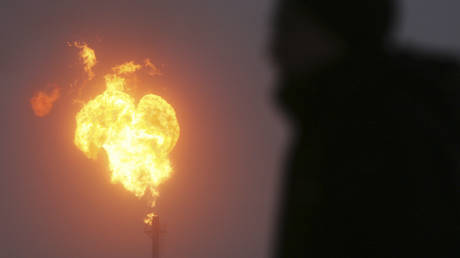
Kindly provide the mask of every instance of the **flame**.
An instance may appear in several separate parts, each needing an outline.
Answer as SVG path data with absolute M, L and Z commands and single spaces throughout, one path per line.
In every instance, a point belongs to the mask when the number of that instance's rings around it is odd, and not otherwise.
M 88 79 L 91 80 L 93 79 L 95 75 L 92 69 L 96 64 L 96 58 L 95 51 L 91 48 L 85 43 L 75 42 L 73 42 L 73 46 L 74 46 L 80 49 L 79 55 L 84 65 L 84 70 L 86 71 L 88 75 Z M 69 46 L 72 46 L 72 43 L 68 43 Z
M 112 69 L 115 73 L 119 75 L 132 73 L 140 69 L 142 65 L 136 64 L 132 61 L 130 61 L 118 66 L 112 68 Z
M 106 87 L 105 91 L 85 104 L 75 117 L 77 125 L 74 140 L 75 145 L 90 159 L 97 159 L 99 151 L 103 150 L 107 154 L 112 183 L 120 183 L 126 189 L 140 198 L 148 191 L 153 199 L 158 195 L 158 186 L 169 177 L 172 171 L 171 163 L 168 156 L 178 140 L 180 130 L 174 108 L 159 96 L 152 94 L 144 95 L 136 105 L 134 98 L 125 92 L 127 87 L 125 76 L 138 70 L 142 66 L 131 62 L 112 68 L 113 72 L 104 76 Z
M 150 75 L 160 75 L 158 69 L 147 58 L 144 64 L 137 64 L 132 61 L 113 67 L 111 72 L 104 76 L 106 87 L 105 91 L 88 102 L 78 100 L 83 106 L 76 116 L 76 128 L 74 138 L 74 143 L 89 159 L 97 159 L 99 153 L 103 150 L 107 155 L 112 183 L 119 183 L 126 189 L 139 198 L 149 193 L 148 197 L 151 201 L 150 206 L 155 206 L 155 202 L 158 195 L 158 186 L 171 175 L 172 168 L 169 156 L 179 137 L 180 131 L 174 108 L 161 97 L 153 94 L 147 94 L 140 99 L 137 104 L 134 98 L 128 94 L 127 76 L 143 68 L 147 68 Z M 61 88 L 55 87 L 49 91 L 40 91 L 29 100 L 35 114 L 40 117 L 46 116 L 51 110 L 55 101 L 60 97 Z M 73 42 L 66 45 L 80 48 L 79 55 L 90 80 L 94 78 L 96 74 L 92 70 L 96 63 L 96 52 L 85 43 Z M 144 220 L 145 224 L 151 224 L 154 217 L 154 213 L 148 213 Z M 75 88 L 79 81 L 74 81 L 69 88 Z M 84 88 L 78 87 L 78 93 Z
M 41 117 L 43 117 L 47 115 L 51 110 L 53 106 L 55 101 L 60 97 L 60 88 L 58 87 L 54 87 L 50 92 L 40 91 L 37 92 L 36 95 L 31 98 L 30 101 L 31 106 L 36 116 Z
M 153 211 L 152 213 L 147 214 L 144 220 L 144 223 L 148 225 L 152 225 L 154 215 Z

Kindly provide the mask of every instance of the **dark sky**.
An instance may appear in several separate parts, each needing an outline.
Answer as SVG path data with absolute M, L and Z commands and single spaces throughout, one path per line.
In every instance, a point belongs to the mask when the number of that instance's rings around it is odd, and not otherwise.
M 38 118 L 33 115 L 28 103 L 30 97 L 49 83 L 64 85 L 74 78 L 78 64 L 75 50 L 65 47 L 65 42 L 75 40 L 85 41 L 95 48 L 100 63 L 95 70 L 99 75 L 108 67 L 133 59 L 138 60 L 149 56 L 155 64 L 164 64 L 164 77 L 151 87 L 151 92 L 164 96 L 176 109 L 181 128 L 181 137 L 172 155 L 175 171 L 173 177 L 161 187 L 160 215 L 166 229 L 162 244 L 164 258 L 200 258 L 233 257 L 243 258 L 268 257 L 272 234 L 280 166 L 288 139 L 287 128 L 273 103 L 274 74 L 267 56 L 267 38 L 269 30 L 272 0 L 218 0 L 105 1 L 2 1 L 0 12 L 0 55 L 1 101 L 0 200 L 1 210 L 0 257 L 121 257 L 150 257 L 150 242 L 143 232 L 142 220 L 146 205 L 120 186 L 111 184 L 105 161 L 90 161 L 73 145 L 74 117 L 79 107 L 72 103 L 72 96 L 63 96 L 48 117 Z M 457 14 L 460 4 L 453 1 L 406 0 L 399 37 L 404 43 L 456 50 L 460 45 L 460 35 L 457 28 L 460 21 Z M 93 85 L 96 93 L 99 85 Z

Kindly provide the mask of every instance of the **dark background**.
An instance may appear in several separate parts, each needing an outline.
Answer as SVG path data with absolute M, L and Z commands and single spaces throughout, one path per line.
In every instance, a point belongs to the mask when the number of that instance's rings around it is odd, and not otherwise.
M 271 67 L 267 49 L 271 24 L 271 16 L 274 2 L 262 0 L 209 0 L 203 1 L 170 0 L 162 1 L 2 1 L 0 12 L 0 43 L 1 113 L 0 257 L 150 257 L 150 241 L 144 234 L 142 221 L 146 204 L 117 185 L 110 184 L 109 173 L 103 160 L 95 162 L 88 160 L 73 144 L 74 118 L 79 106 L 72 103 L 72 95 L 63 95 L 49 116 L 41 119 L 34 116 L 28 104 L 29 97 L 49 83 L 65 86 L 77 77 L 80 67 L 75 50 L 65 46 L 65 42 L 75 40 L 85 41 L 95 48 L 99 63 L 95 71 L 100 76 L 111 66 L 126 61 L 150 57 L 155 64 L 164 64 L 164 76 L 153 84 L 150 91 L 166 98 L 176 109 L 181 128 L 181 137 L 172 155 L 175 173 L 161 188 L 160 214 L 167 231 L 162 241 L 162 254 L 164 258 L 199 257 L 269 257 L 276 213 L 277 191 L 284 151 L 288 141 L 288 129 L 273 103 L 272 94 L 276 75 Z M 402 6 L 398 38 L 403 44 L 457 51 L 460 42 L 458 9 L 460 4 L 452 1 L 405 0 Z M 96 79 L 87 90 L 96 93 L 103 89 L 102 81 Z

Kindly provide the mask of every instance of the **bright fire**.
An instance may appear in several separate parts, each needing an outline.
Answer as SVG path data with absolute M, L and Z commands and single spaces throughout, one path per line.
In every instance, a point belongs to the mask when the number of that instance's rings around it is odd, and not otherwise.
M 54 87 L 51 91 L 47 92 L 43 91 L 38 91 L 35 96 L 34 96 L 30 99 L 30 103 L 33 110 L 36 116 L 41 117 L 47 116 L 53 107 L 54 103 L 60 96 L 60 88 L 58 87 Z
M 180 130 L 174 108 L 159 96 L 152 94 L 144 95 L 136 105 L 135 99 L 127 93 L 127 76 L 144 68 L 150 76 L 162 75 L 158 68 L 147 58 L 143 66 L 132 61 L 113 67 L 111 72 L 104 76 L 106 87 L 104 92 L 86 103 L 76 115 L 76 129 L 74 139 L 75 144 L 89 159 L 97 159 L 99 152 L 104 150 L 108 158 L 112 182 L 121 184 L 126 189 L 139 198 L 148 193 L 151 200 L 151 207 L 155 205 L 155 200 L 158 195 L 158 186 L 171 175 L 172 168 L 169 156 L 179 137 Z M 61 88 L 56 86 L 48 91 L 40 91 L 29 100 L 35 115 L 42 117 L 47 115 L 61 95 Z M 74 42 L 66 44 L 80 49 L 79 56 L 90 81 L 96 76 L 92 69 L 96 64 L 96 52 L 85 43 Z M 143 221 L 147 224 L 151 224 L 154 215 L 150 212 Z
M 112 68 L 113 72 L 104 76 L 106 87 L 105 91 L 85 104 L 75 117 L 77 125 L 74 140 L 75 145 L 90 159 L 96 159 L 102 149 L 107 154 L 112 183 L 119 183 L 138 198 L 149 192 L 153 200 L 158 196 L 158 186 L 171 175 L 172 167 L 168 156 L 178 140 L 180 130 L 174 108 L 159 96 L 152 94 L 143 96 L 136 105 L 135 99 L 126 92 L 127 86 L 126 76 L 143 67 L 133 62 L 129 62 Z M 151 223 L 151 214 L 149 214 L 144 222 Z M 84 48 L 90 48 L 86 44 Z M 88 72 L 90 76 L 91 68 Z

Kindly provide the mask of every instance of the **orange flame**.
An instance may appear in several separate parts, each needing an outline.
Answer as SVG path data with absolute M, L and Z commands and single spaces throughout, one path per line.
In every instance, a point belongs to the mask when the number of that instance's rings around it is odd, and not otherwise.
M 177 142 L 180 130 L 174 108 L 158 95 L 149 94 L 142 97 L 136 106 L 134 98 L 126 92 L 126 76 L 142 67 L 132 62 L 128 62 L 112 69 L 114 73 L 105 75 L 106 90 L 85 104 L 76 116 L 77 127 L 75 133 L 74 143 L 89 159 L 97 159 L 99 151 L 104 150 L 107 155 L 111 172 L 111 183 L 121 183 L 124 188 L 141 198 L 148 190 L 153 201 L 158 195 L 158 186 L 169 177 L 172 171 L 172 167 L 168 156 Z M 149 221 L 147 216 L 145 223 Z
M 55 87 L 49 92 L 42 91 L 38 91 L 35 96 L 34 96 L 30 99 L 30 103 L 33 110 L 36 116 L 41 117 L 47 116 L 53 107 L 54 103 L 60 96 L 60 89 L 59 87 Z
M 112 69 L 115 73 L 119 75 L 132 73 L 140 69 L 142 65 L 136 64 L 132 61 L 130 61 L 118 66 L 112 68 Z
M 96 56 L 94 50 L 87 45 L 87 44 L 83 42 L 84 43 L 76 42 L 77 41 L 73 42 L 73 46 L 74 46 L 80 49 L 79 55 L 84 65 L 84 69 L 87 73 L 88 75 L 88 79 L 91 80 L 93 79 L 95 75 L 92 69 L 96 64 Z M 69 46 L 72 46 L 72 43 L 68 43 Z
M 153 211 L 152 213 L 148 213 L 145 218 L 144 221 L 144 223 L 148 225 L 152 225 L 154 215 Z

